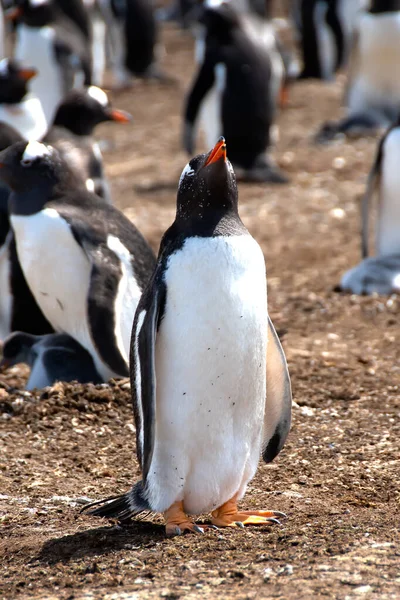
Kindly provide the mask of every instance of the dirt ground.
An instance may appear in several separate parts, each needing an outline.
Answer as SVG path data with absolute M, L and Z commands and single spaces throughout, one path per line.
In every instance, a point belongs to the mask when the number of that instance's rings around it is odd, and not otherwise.
M 359 201 L 375 148 L 376 140 L 340 141 L 330 146 L 315 146 L 311 140 L 321 121 L 339 116 L 344 77 L 333 84 L 306 82 L 293 85 L 288 108 L 279 117 L 280 137 L 273 155 L 292 180 L 285 186 L 240 185 L 240 209 L 243 220 L 266 254 L 270 312 L 283 341 L 290 368 L 294 399 L 292 431 L 283 451 L 271 466 L 261 464 L 244 500 L 244 506 L 282 510 L 289 516 L 280 526 L 258 529 L 212 531 L 166 540 L 159 517 L 122 527 L 79 514 L 82 498 L 96 499 L 126 491 L 138 476 L 128 381 L 98 387 L 58 384 L 52 389 L 30 394 L 21 390 L 26 373 L 23 367 L 15 367 L 0 375 L 0 598 L 83 599 L 189 598 L 372 599 L 400 599 L 399 501 L 400 397 L 399 297 L 370 298 L 341 295 L 333 291 L 343 272 L 359 261 Z M 184 95 L 193 71 L 193 40 L 186 34 L 169 25 L 163 34 L 167 52 L 163 59 L 163 68 L 177 79 L 177 84 L 139 83 L 130 91 L 112 95 L 116 106 L 132 111 L 135 123 L 125 126 L 104 125 L 98 135 L 106 142 L 104 155 L 116 203 L 135 222 L 157 250 L 161 235 L 173 219 L 178 177 L 187 160 L 180 148 L 181 113 Z

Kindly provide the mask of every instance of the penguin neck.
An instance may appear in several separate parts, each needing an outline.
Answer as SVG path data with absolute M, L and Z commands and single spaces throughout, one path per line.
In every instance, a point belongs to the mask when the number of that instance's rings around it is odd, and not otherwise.
M 71 185 L 75 190 L 76 186 L 71 179 L 70 173 L 66 170 L 66 174 L 62 174 L 56 179 L 51 178 L 42 180 L 34 185 L 28 185 L 24 188 L 12 191 L 9 198 L 9 213 L 13 215 L 24 216 L 30 216 L 39 212 L 45 208 L 46 204 L 60 197 L 65 196 L 71 189 Z
M 195 235 L 203 237 L 212 237 L 220 235 L 239 234 L 244 233 L 246 230 L 239 217 L 237 199 L 225 199 L 219 203 L 212 202 L 207 196 L 195 206 L 186 206 L 178 202 L 175 225 L 178 229 L 188 235 Z

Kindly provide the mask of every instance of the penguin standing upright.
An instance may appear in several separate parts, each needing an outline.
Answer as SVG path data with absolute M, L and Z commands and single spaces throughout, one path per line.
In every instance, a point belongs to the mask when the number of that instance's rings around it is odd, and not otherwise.
M 203 22 L 206 30 L 204 52 L 201 52 L 202 62 L 187 99 L 184 117 L 184 147 L 189 154 L 193 152 L 196 126 L 201 113 L 201 123 L 204 130 L 207 144 L 222 135 L 226 138 L 230 151 L 230 157 L 239 179 L 258 181 L 286 182 L 287 179 L 272 162 L 267 153 L 271 143 L 271 127 L 274 121 L 283 68 L 276 72 L 274 66 L 277 60 L 282 65 L 281 57 L 278 50 L 272 44 L 268 52 L 264 43 L 257 43 L 253 36 L 246 32 L 246 28 L 237 12 L 226 2 L 207 1 L 204 6 Z
M 400 0 L 372 0 L 369 11 L 361 14 L 354 32 L 354 40 L 350 56 L 347 85 L 345 97 L 347 117 L 336 123 L 330 121 L 321 128 L 318 138 L 323 141 L 331 139 L 338 133 L 361 134 L 373 132 L 382 127 L 386 128 L 395 122 L 400 112 Z
M 376 157 L 369 176 L 367 190 L 363 200 L 362 211 L 362 262 L 344 274 L 341 281 L 340 289 L 357 294 L 368 294 L 377 293 L 386 295 L 400 291 L 400 175 L 399 171 L 400 157 L 400 117 L 396 124 L 385 133 L 378 146 Z M 372 208 L 372 201 L 375 194 L 378 198 L 377 215 L 377 222 L 375 226 L 375 256 L 371 256 L 369 241 L 370 233 L 370 215 Z
M 156 270 L 137 307 L 131 341 L 131 385 L 135 415 L 138 457 L 143 478 L 126 494 L 93 510 L 94 515 L 123 519 L 149 510 L 164 513 L 167 535 L 176 535 L 186 531 L 203 531 L 186 515 L 197 515 L 212 511 L 212 523 L 217 526 L 256 525 L 273 523 L 280 514 L 273 511 L 240 511 L 237 506 L 256 470 L 261 452 L 266 463 L 272 461 L 284 444 L 290 425 L 291 403 L 290 381 L 284 353 L 267 312 L 267 294 L 264 258 L 260 247 L 245 228 L 238 214 L 238 195 L 234 172 L 226 156 L 225 142 L 223 137 L 209 153 L 195 156 L 184 169 L 179 182 L 176 219 L 162 238 Z
M 19 18 L 16 34 L 15 57 L 22 62 L 31 65 L 37 69 L 38 75 L 32 85 L 32 91 L 41 101 L 48 122 L 52 123 L 56 109 L 67 92 L 75 86 L 80 87 L 83 83 L 90 84 L 91 70 L 90 46 L 81 31 L 63 12 L 53 0 L 21 0 L 14 12 L 9 14 L 10 18 Z
M 29 82 L 37 75 L 37 70 L 30 67 L 23 66 L 11 59 L 6 58 L 0 61 L 0 123 L 12 128 L 21 135 L 24 139 L 34 141 L 42 138 L 47 131 L 48 125 L 40 100 L 31 92 L 28 89 Z
M 131 115 L 125 111 L 112 108 L 107 95 L 103 90 L 95 86 L 91 86 L 80 90 L 72 90 L 65 98 L 58 109 L 52 126 L 43 141 L 57 148 L 61 155 L 85 182 L 89 190 L 94 192 L 111 203 L 111 196 L 108 183 L 104 173 L 102 156 L 99 146 L 92 137 L 95 127 L 102 122 L 112 121 L 126 124 L 131 121 Z
M 0 153 L 0 177 L 12 190 L 9 200 L 10 221 L 15 235 L 19 261 L 30 289 L 41 310 L 56 332 L 69 334 L 89 352 L 101 377 L 106 381 L 112 377 L 127 375 L 130 334 L 135 310 L 142 291 L 152 272 L 155 261 L 152 251 L 140 233 L 123 214 L 86 189 L 75 177 L 55 148 L 34 141 L 33 143 L 17 143 Z

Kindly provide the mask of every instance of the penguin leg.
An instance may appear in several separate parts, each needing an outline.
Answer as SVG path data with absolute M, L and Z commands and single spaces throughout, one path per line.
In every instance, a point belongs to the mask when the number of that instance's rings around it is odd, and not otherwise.
M 236 496 L 234 497 L 212 512 L 212 524 L 221 527 L 243 527 L 246 525 L 270 525 L 274 523 L 280 523 L 277 517 L 285 517 L 284 513 L 274 511 L 258 510 L 238 511 Z
M 166 535 L 169 537 L 180 535 L 185 532 L 200 533 L 204 533 L 204 528 L 197 525 L 186 515 L 183 509 L 183 502 L 181 501 L 171 505 L 171 507 L 164 512 L 165 525 Z

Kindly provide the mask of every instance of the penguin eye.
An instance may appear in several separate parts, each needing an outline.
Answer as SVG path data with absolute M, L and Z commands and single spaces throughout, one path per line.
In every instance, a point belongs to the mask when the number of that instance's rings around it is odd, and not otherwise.
M 21 165 L 24 167 L 28 167 L 32 165 L 33 160 L 31 159 L 22 159 L 21 161 Z

